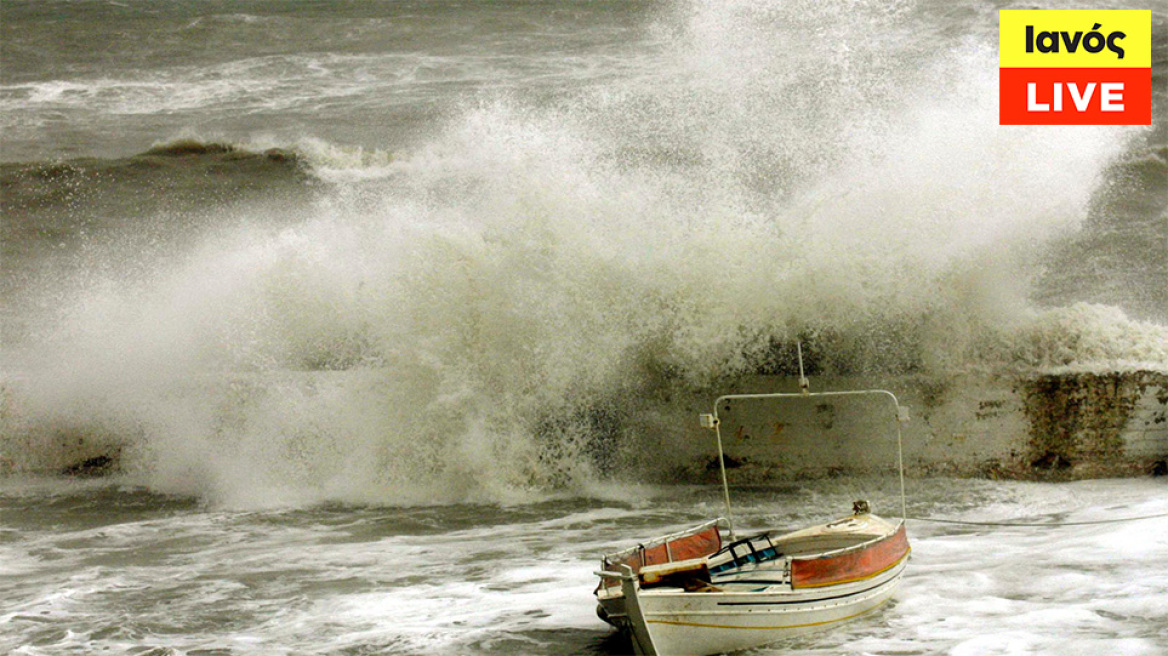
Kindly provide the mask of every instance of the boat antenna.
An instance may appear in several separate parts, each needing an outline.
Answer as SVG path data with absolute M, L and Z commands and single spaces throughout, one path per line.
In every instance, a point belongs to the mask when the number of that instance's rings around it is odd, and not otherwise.
M 797 351 L 799 367 L 799 383 L 802 394 L 806 395 L 810 393 L 809 386 L 809 381 L 804 374 L 804 367 L 801 346 L 801 341 L 797 341 Z

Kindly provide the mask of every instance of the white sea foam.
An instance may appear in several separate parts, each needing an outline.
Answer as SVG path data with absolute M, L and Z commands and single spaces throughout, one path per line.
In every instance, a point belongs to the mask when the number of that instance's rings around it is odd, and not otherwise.
M 0 86 L 0 107 L 17 116 L 32 111 L 80 109 L 125 115 L 149 115 L 212 108 L 235 111 L 276 111 L 294 109 L 329 98 L 342 98 L 366 92 L 372 80 L 339 74 L 360 67 L 337 56 L 316 57 L 305 55 L 258 58 L 227 63 L 201 70 L 181 69 L 148 74 L 133 74 L 117 78 L 100 78 L 85 80 L 55 80 L 5 85 Z M 392 77 L 378 79 L 377 84 L 392 84 Z
M 45 450 L 61 432 L 125 442 L 125 465 L 158 489 L 196 494 L 232 506 L 295 505 L 325 499 L 412 504 L 476 499 L 515 502 L 541 498 L 551 489 L 589 490 L 607 467 L 635 471 L 643 446 L 666 434 L 658 398 L 754 368 L 774 341 L 809 335 L 849 354 L 858 369 L 918 367 L 925 375 L 974 369 L 1166 367 L 1168 330 L 1095 305 L 1037 310 L 1026 299 L 1040 246 L 1077 228 L 1102 173 L 1131 133 L 1116 127 L 1001 127 L 996 124 L 994 47 L 988 36 L 973 35 L 949 52 L 926 49 L 913 32 L 918 19 L 906 8 L 843 4 L 797 6 L 698 3 L 665 42 L 660 76 L 620 81 L 548 107 L 506 97 L 468 103 L 430 142 L 394 156 L 305 140 L 302 147 L 330 185 L 293 226 L 275 233 L 237 217 L 184 256 L 161 261 L 94 248 L 87 280 L 63 282 L 58 315 L 44 321 L 43 342 L 16 353 L 28 380 L 21 403 Z M 233 84 L 250 70 L 290 66 L 301 75 L 328 77 L 328 62 L 302 58 L 243 61 L 222 80 L 200 79 L 193 95 L 237 94 Z M 102 94 L 100 88 L 44 90 L 47 99 Z M 151 88 L 161 103 L 183 103 L 184 93 Z M 347 93 L 345 83 L 328 82 L 319 93 Z
M 19 537 L 0 542 L 0 563 L 32 562 L 14 577 L 1 575 L 0 647 L 34 653 L 155 648 L 183 651 L 225 649 L 271 653 L 322 653 L 366 649 L 389 653 L 450 652 L 553 653 L 620 650 L 619 644 L 599 645 L 612 630 L 595 617 L 592 592 L 599 555 L 694 522 L 704 514 L 694 501 L 716 501 L 717 489 L 679 489 L 636 508 L 571 499 L 525 507 L 463 506 L 429 509 L 328 508 L 280 512 L 159 512 L 158 499 L 139 508 L 153 517 L 127 516 L 128 523 L 110 522 L 108 504 L 118 509 L 126 499 L 110 494 L 88 514 L 75 510 L 38 522 L 21 515 Z M 791 654 L 940 653 L 968 654 L 1161 653 L 1168 610 L 1168 520 L 1157 518 L 1122 524 L 1070 527 L 953 527 L 909 521 L 912 560 L 893 602 L 876 613 L 821 633 L 785 641 L 759 653 Z M 942 516 L 978 521 L 1079 522 L 1168 514 L 1168 498 L 1158 480 L 1118 480 L 1055 485 L 982 481 L 917 481 L 910 493 L 914 503 L 948 507 Z M 849 506 L 839 482 L 825 481 L 786 491 L 736 491 L 736 508 L 744 526 L 798 526 L 792 517 L 823 519 Z M 57 494 L 81 504 L 95 490 L 57 481 Z M 0 491 L 6 511 L 37 506 L 6 489 Z

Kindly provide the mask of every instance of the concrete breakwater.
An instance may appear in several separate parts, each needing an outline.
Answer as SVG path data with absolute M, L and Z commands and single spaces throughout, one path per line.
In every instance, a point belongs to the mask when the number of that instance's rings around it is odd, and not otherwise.
M 1088 478 L 1163 473 L 1168 452 L 1168 374 L 1139 370 L 1095 373 L 1071 372 L 1005 376 L 955 376 L 948 378 L 900 377 L 891 379 L 829 378 L 812 381 L 814 391 L 866 388 L 888 389 L 910 410 L 911 420 L 902 425 L 905 467 L 910 476 L 940 474 L 997 478 L 1042 479 Z M 865 401 L 831 396 L 808 403 L 806 399 L 726 404 L 719 409 L 725 453 L 739 480 L 760 480 L 886 469 L 896 463 L 895 426 L 888 400 Z M 755 377 L 740 384 L 735 392 L 798 391 L 796 379 L 782 377 Z M 680 443 L 711 445 L 713 438 L 694 427 Z M 709 412 L 710 403 L 696 405 L 693 412 Z M 703 454 L 689 453 L 696 464 Z
M 818 378 L 812 380 L 813 391 L 870 388 L 891 390 L 910 409 L 911 421 L 902 425 L 905 464 L 909 475 L 942 475 L 1029 479 L 1069 479 L 1163 473 L 1168 455 L 1168 373 L 1136 369 L 1123 372 L 1074 372 L 1019 375 L 956 375 L 948 377 Z M 886 470 L 896 463 L 896 424 L 887 399 L 785 399 L 779 402 L 724 403 L 719 409 L 726 458 L 738 482 L 755 482 Z M 0 431 L 0 474 L 21 472 L 99 475 L 117 470 L 124 450 L 141 438 L 142 427 L 131 420 L 100 414 L 44 417 L 28 411 L 19 378 L 3 383 Z M 716 392 L 673 395 L 668 405 L 615 412 L 619 441 L 601 436 L 598 441 L 617 453 L 607 457 L 618 475 L 650 480 L 710 480 L 716 470 L 714 434 L 699 427 L 697 414 L 711 411 Z M 231 441 L 231 432 L 262 399 L 294 390 L 305 397 L 342 393 L 361 395 L 376 384 L 369 375 L 352 372 L 302 372 L 274 379 L 251 377 L 189 385 L 189 393 L 205 393 L 205 384 L 228 390 L 216 402 L 222 416 L 217 420 L 219 439 Z M 719 393 L 798 392 L 797 379 L 784 376 L 749 376 Z

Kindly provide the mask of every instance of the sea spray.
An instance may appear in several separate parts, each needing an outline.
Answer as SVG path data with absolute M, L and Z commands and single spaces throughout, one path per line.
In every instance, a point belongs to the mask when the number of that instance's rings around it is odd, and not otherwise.
M 992 40 L 977 34 L 941 50 L 919 38 L 930 24 L 909 9 L 840 2 L 808 14 L 793 6 L 698 4 L 665 19 L 657 75 L 617 80 L 548 105 L 509 92 L 469 98 L 433 139 L 391 159 L 351 164 L 365 175 L 337 174 L 283 227 L 252 220 L 251 210 L 227 209 L 220 225 L 178 256 L 147 261 L 119 249 L 94 247 L 81 252 L 88 274 L 63 281 L 56 313 L 19 352 L 21 427 L 4 452 L 17 469 L 31 468 L 68 439 L 90 439 L 120 447 L 124 471 L 158 490 L 195 494 L 227 506 L 257 506 L 335 500 L 404 504 L 538 499 L 556 489 L 584 489 L 601 477 L 657 480 L 654 451 L 668 448 L 677 399 L 767 367 L 798 337 L 818 344 L 825 372 L 949 374 L 955 371 L 1138 361 L 1165 367 L 1164 328 L 1130 321 L 1115 310 L 1036 310 L 1026 298 L 1043 244 L 1078 227 L 1106 166 L 1121 152 L 1130 133 L 1121 128 L 997 127 Z

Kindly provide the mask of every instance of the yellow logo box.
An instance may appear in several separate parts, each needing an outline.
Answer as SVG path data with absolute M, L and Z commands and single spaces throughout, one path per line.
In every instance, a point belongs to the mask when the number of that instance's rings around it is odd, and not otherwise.
M 999 15 L 999 63 L 1001 68 L 1151 68 L 1151 10 L 1000 10 Z

